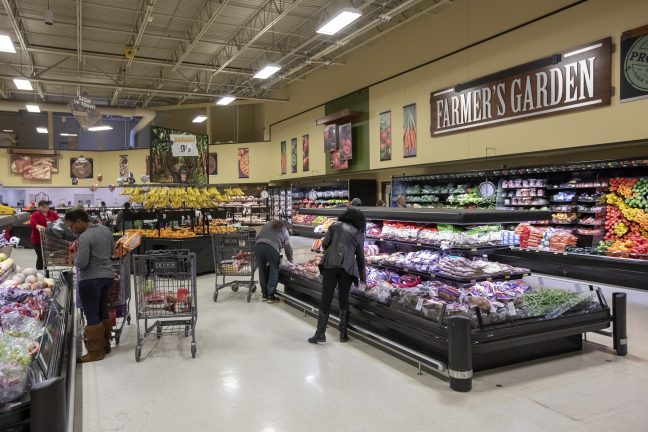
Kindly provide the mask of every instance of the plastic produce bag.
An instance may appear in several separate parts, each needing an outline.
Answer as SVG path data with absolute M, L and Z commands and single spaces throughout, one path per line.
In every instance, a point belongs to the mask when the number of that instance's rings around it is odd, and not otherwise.
M 17 311 L 12 311 L 2 316 L 0 320 L 0 327 L 5 335 L 33 340 L 38 339 L 43 333 L 43 325 L 38 319 L 24 315 Z
M 36 351 L 37 344 L 31 341 L 2 334 L 0 334 L 0 403 L 4 403 L 20 397 L 25 391 L 28 371 L 32 358 L 32 352 Z

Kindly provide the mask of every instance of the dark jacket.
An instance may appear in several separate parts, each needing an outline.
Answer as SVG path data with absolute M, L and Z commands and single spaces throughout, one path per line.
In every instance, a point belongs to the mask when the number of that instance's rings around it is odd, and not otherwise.
M 337 222 L 330 226 L 326 235 L 322 243 L 322 246 L 325 252 L 320 264 L 320 268 L 343 268 L 348 274 L 357 278 L 364 282 L 366 279 L 365 268 L 364 245 L 364 234 L 351 225 L 343 222 Z

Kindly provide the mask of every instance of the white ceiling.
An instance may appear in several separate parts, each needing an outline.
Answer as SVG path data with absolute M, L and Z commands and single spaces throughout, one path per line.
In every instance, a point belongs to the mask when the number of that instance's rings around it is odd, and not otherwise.
M 66 102 L 79 94 L 88 95 L 99 105 L 132 106 L 149 106 L 212 101 L 221 96 L 231 94 L 244 99 L 266 100 L 279 98 L 281 89 L 295 79 L 302 79 L 314 70 L 343 63 L 345 54 L 378 37 L 383 37 L 390 29 L 451 2 L 447 0 L 113 0 L 0 0 L 0 31 L 10 35 L 16 47 L 16 54 L 0 53 L 0 98 L 31 101 Z M 315 29 L 339 9 L 351 6 L 362 10 L 364 16 L 335 36 L 318 35 Z M 269 62 L 281 64 L 283 70 L 268 80 L 253 79 L 252 74 Z M 35 91 L 17 91 L 12 81 L 14 77 L 30 77 Z M 54 12 L 54 25 L 45 24 L 43 18 L 48 5 Z M 125 48 L 131 46 L 137 51 L 131 62 L 124 55 Z

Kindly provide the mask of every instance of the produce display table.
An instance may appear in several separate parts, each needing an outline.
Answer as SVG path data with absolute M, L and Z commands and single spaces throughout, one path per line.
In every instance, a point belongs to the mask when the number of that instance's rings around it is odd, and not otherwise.
M 214 273 L 214 265 L 213 252 L 211 238 L 209 235 L 199 235 L 199 236 L 180 239 L 145 237 L 142 238 L 139 253 L 145 253 L 152 250 L 162 250 L 185 249 L 195 253 L 196 255 L 196 274 Z

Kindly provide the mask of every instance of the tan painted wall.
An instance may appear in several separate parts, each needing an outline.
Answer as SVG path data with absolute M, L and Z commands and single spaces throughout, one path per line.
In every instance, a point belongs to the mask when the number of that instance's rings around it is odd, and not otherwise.
M 214 176 L 210 176 L 210 184 L 267 183 L 271 177 L 273 172 L 273 167 L 279 167 L 280 160 L 278 150 L 274 151 L 270 143 L 266 142 L 259 142 L 255 143 L 214 145 L 210 145 L 210 152 L 218 154 L 218 175 Z M 250 179 L 238 179 L 238 148 L 250 148 Z
M 452 4 L 440 7 L 431 14 L 421 16 L 352 52 L 341 60 L 345 65 L 323 68 L 306 76 L 304 80 L 292 82 L 284 93 L 290 103 L 269 103 L 265 105 L 268 125 L 300 112 L 357 90 L 475 42 L 572 3 L 574 0 L 454 0 Z M 604 0 L 615 5 L 621 2 Z M 461 75 L 458 71 L 456 77 L 460 79 Z
M 374 123 L 370 135 L 371 143 L 377 143 L 379 139 L 376 122 L 379 112 L 392 109 L 392 140 L 394 144 L 392 161 L 380 162 L 378 145 L 372 145 L 371 162 L 372 169 L 417 163 L 428 163 L 482 157 L 486 154 L 486 147 L 495 148 L 488 155 L 503 155 L 648 138 L 648 123 L 645 119 L 648 111 L 648 100 L 619 104 L 618 89 L 611 106 L 577 113 L 567 114 L 432 139 L 429 132 L 430 120 L 429 96 L 431 92 L 577 46 L 610 36 L 617 45 L 622 31 L 646 24 L 648 20 L 648 2 L 644 0 L 627 0 L 616 2 L 592 0 L 558 15 L 423 68 L 370 88 L 370 118 Z M 402 105 L 417 102 L 418 130 L 418 158 L 402 159 Z M 620 68 L 618 46 L 613 55 L 612 82 L 618 88 Z
M 0 180 L 5 187 L 16 186 L 28 186 L 35 187 L 39 186 L 52 187 L 71 187 L 70 162 L 70 157 L 79 157 L 82 153 L 85 158 L 93 158 L 94 172 L 95 179 L 80 179 L 77 186 L 90 186 L 97 182 L 96 177 L 99 173 L 103 175 L 103 180 L 99 185 L 104 187 L 114 182 L 119 175 L 119 154 L 129 154 L 129 168 L 139 181 L 139 177 L 146 172 L 146 156 L 150 155 L 148 149 L 141 150 L 92 152 L 84 151 L 61 151 L 59 158 L 59 173 L 53 175 L 51 181 L 33 181 L 25 179 L 19 175 L 10 173 L 10 155 L 5 151 L 0 151 Z

